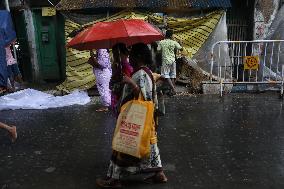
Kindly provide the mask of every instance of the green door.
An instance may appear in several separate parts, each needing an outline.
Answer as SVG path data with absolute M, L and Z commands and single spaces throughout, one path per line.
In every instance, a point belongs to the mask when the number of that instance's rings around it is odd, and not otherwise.
M 36 35 L 37 47 L 38 60 L 40 67 L 40 75 L 43 80 L 60 80 L 60 66 L 57 54 L 56 31 L 55 24 L 56 26 L 56 16 L 52 16 L 44 17 L 41 14 L 41 10 L 35 10 L 33 11 L 34 15 L 34 22 Z

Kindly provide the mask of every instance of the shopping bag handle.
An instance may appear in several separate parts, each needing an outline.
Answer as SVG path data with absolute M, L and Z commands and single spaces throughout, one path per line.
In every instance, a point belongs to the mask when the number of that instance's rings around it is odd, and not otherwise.
M 140 90 L 138 98 L 138 100 L 144 101 L 145 99 L 141 91 L 142 90 Z

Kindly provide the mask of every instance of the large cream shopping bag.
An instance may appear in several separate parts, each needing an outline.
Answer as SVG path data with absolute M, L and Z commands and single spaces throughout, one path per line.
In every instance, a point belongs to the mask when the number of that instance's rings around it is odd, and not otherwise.
M 153 123 L 154 115 L 154 103 L 151 101 L 146 101 L 142 100 L 140 93 L 138 100 L 132 100 L 128 102 L 122 106 L 117 122 L 113 138 L 112 145 L 113 150 L 133 156 L 139 158 L 148 157 L 150 153 L 150 146 L 151 132 L 153 132 L 154 122 Z

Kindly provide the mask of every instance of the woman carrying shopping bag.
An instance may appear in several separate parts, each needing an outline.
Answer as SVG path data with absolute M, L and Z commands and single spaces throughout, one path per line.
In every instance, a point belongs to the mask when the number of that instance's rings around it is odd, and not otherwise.
M 131 78 L 127 76 L 122 77 L 125 84 L 120 102 L 120 115 L 119 115 L 113 140 L 113 151 L 108 170 L 107 177 L 103 179 L 97 179 L 96 182 L 100 187 L 107 188 L 118 188 L 122 187 L 120 180 L 125 177 L 131 175 L 145 172 L 149 173 L 153 173 L 150 177 L 145 178 L 145 182 L 164 183 L 168 181 L 163 171 L 161 161 L 159 150 L 157 144 L 157 138 L 154 121 L 154 116 L 148 114 L 154 114 L 153 110 L 157 108 L 151 107 L 151 103 L 157 105 L 156 87 L 154 82 L 152 73 L 147 66 L 150 66 L 152 61 L 150 49 L 144 44 L 140 43 L 132 46 L 129 59 L 131 64 L 134 68 L 134 72 Z M 119 139 L 127 141 L 125 144 L 134 147 L 138 147 L 138 152 L 133 154 L 132 148 L 129 150 L 121 148 L 121 152 L 115 149 L 120 149 L 118 144 L 117 146 L 116 135 L 120 131 L 121 131 Z M 143 115 L 140 115 L 138 110 L 134 108 L 137 104 L 140 108 L 139 110 L 148 110 L 144 117 L 147 118 L 143 124 L 135 123 L 139 119 L 143 120 Z M 136 139 L 141 133 L 145 134 L 142 139 L 137 142 Z M 142 145 L 146 146 L 149 144 L 147 149 L 141 147 Z M 129 120 L 133 120 L 130 124 Z M 143 127 L 143 131 L 139 130 Z

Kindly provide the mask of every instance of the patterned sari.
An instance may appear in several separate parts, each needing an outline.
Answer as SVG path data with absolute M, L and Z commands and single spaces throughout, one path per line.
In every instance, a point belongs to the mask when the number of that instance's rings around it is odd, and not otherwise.
M 111 105 L 111 93 L 109 85 L 112 74 L 112 72 L 109 54 L 107 50 L 108 49 L 98 49 L 97 51 L 97 55 L 98 65 L 99 63 L 101 68 L 94 68 L 94 73 L 96 77 L 96 82 L 102 104 L 102 105 L 107 107 Z
M 115 151 L 113 151 L 108 171 L 107 176 L 111 178 L 118 179 L 131 175 L 146 172 L 154 172 L 161 171 L 162 167 L 160 155 L 159 150 L 157 144 L 157 137 L 155 133 L 155 137 L 151 137 L 150 156 L 146 158 L 141 159 L 125 154 Z M 133 74 L 132 78 L 139 87 L 144 98 L 144 99 L 148 101 L 153 100 L 155 104 L 157 104 L 156 87 L 148 73 L 144 70 L 149 68 L 147 68 L 141 68 Z M 124 87 L 121 101 L 121 105 L 134 98 L 134 94 L 133 90 L 131 86 L 127 84 Z M 149 70 L 150 74 L 152 72 Z

